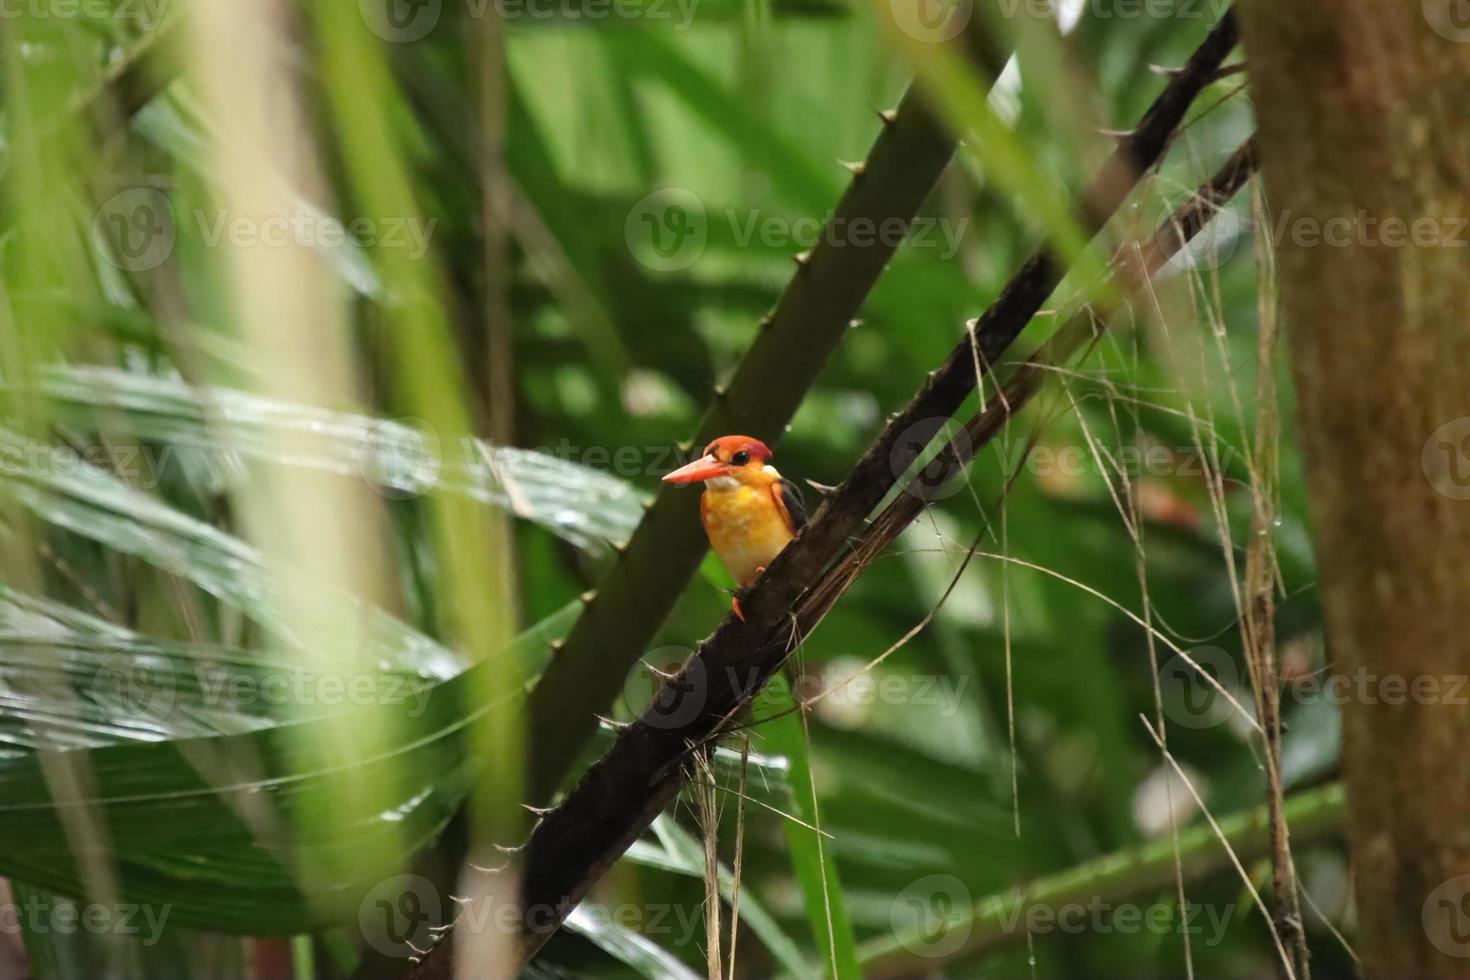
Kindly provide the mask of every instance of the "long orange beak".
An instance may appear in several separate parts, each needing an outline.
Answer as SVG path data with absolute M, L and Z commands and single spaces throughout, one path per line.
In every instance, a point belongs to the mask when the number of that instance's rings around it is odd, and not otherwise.
M 705 455 L 663 476 L 662 481 L 677 484 L 685 484 L 703 481 L 723 475 L 733 468 L 728 464 L 721 462 L 712 455 Z

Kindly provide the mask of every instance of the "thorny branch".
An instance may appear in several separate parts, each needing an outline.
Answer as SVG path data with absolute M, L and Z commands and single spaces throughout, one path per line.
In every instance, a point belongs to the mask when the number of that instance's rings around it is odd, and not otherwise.
M 797 599 L 784 629 L 772 630 L 760 645 L 748 646 L 748 628 L 728 620 L 663 690 L 639 722 L 630 727 L 561 805 L 546 816 L 529 841 L 522 893 L 526 908 L 549 909 L 558 921 L 677 794 L 686 780 L 687 749 L 717 735 L 741 711 L 848 587 L 924 508 L 920 495 L 902 494 L 864 531 L 852 549 Z M 1085 312 L 1059 330 L 965 426 L 966 435 L 938 457 L 942 471 L 931 475 L 938 481 L 954 476 L 1036 392 L 1055 366 L 1067 360 L 1096 335 L 1099 324 Z M 1151 276 L 1205 225 L 1254 172 L 1255 158 L 1248 143 L 1146 242 L 1117 256 L 1120 275 Z M 668 724 L 690 697 L 701 709 L 693 720 L 675 727 Z M 549 932 L 528 935 L 528 951 L 533 953 Z
M 524 935 L 523 956 L 528 959 L 688 781 L 689 749 L 718 734 L 751 700 L 859 573 L 907 522 L 891 506 L 860 539 L 856 548 L 823 576 L 822 572 L 925 446 L 911 438 L 916 424 L 954 414 L 977 383 L 973 342 L 984 365 L 994 365 L 1059 283 L 1063 272 L 1049 250 L 1042 248 L 1026 264 L 904 410 L 892 420 L 800 536 L 781 553 L 743 601 L 746 622 L 727 618 L 675 677 L 668 680 L 640 719 L 623 731 L 608 753 L 588 770 L 565 800 L 543 816 L 526 845 L 522 885 L 523 920 L 539 926 Z M 1237 39 L 1233 15 L 1227 13 L 1130 134 L 1126 134 L 1083 198 L 1081 210 L 1094 233 L 1116 211 L 1138 180 L 1158 162 L 1197 92 L 1210 83 Z M 990 405 L 968 424 L 972 450 L 994 436 L 1010 413 L 1039 386 L 1041 367 L 1033 360 L 1010 381 L 1002 412 Z M 1217 193 L 1211 183 L 1152 237 L 1150 247 L 1171 254 L 1214 214 Z M 452 976 L 450 944 L 440 942 L 412 975 L 422 979 Z M 1241 151 L 1222 186 L 1238 187 L 1249 174 L 1250 153 Z M 1043 350 L 1070 355 L 1076 333 L 1065 328 Z M 670 711 L 691 698 L 697 711 Z
M 685 781 L 686 748 L 715 736 L 747 705 L 799 641 L 819 622 L 839 596 L 924 508 L 920 496 L 904 493 L 861 534 L 855 547 L 802 595 L 792 610 L 788 630 L 778 630 L 755 649 L 740 647 L 742 627 L 728 620 L 663 690 L 643 718 L 633 725 L 562 803 L 532 832 L 522 896 L 528 907 L 556 909 L 557 916 L 571 910 L 590 885 L 667 805 Z M 944 461 L 938 481 L 954 476 L 1038 390 L 1043 379 L 1097 335 L 1098 321 L 1085 312 L 1062 327 L 965 426 L 966 434 L 936 459 Z M 1200 230 L 1254 173 L 1256 157 L 1247 143 L 1146 242 L 1118 254 L 1119 275 L 1151 276 Z M 569 870 L 561 857 L 574 848 L 589 875 L 572 890 L 560 874 L 541 878 L 549 871 Z M 697 719 L 674 730 L 669 725 L 670 709 L 693 697 L 704 707 Z M 589 837 L 605 835 L 616 827 L 616 844 L 602 852 L 588 849 Z M 528 936 L 532 952 L 545 936 Z M 554 880 L 566 890 L 547 889 L 548 880 Z

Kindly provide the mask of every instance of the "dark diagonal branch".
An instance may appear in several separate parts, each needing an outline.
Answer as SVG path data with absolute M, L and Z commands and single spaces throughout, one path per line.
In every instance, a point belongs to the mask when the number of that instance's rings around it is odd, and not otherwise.
M 530 698 L 529 802 L 543 804 L 561 784 L 594 732 L 596 713 L 605 712 L 698 567 L 707 546 L 698 522 L 698 496 L 669 488 L 656 499 L 625 548 L 586 598 L 587 606 Z M 882 234 L 859 243 L 839 234 L 822 236 L 810 252 L 798 257 L 796 272 L 727 387 L 717 391 L 694 436 L 696 446 L 733 431 L 776 442 L 895 251 L 898 236 Z M 830 228 L 873 227 L 907 229 L 953 155 L 955 142 L 925 105 L 917 90 L 910 89 L 895 111 L 882 113 L 883 126 L 865 162 L 854 167 L 854 177 L 830 219 Z
M 525 937 L 529 955 L 682 788 L 688 747 L 712 736 L 749 701 L 867 563 L 860 558 L 847 560 L 818 580 L 817 575 L 922 448 L 898 445 L 903 433 L 921 420 L 953 413 L 975 382 L 968 339 L 889 426 L 802 536 L 781 555 L 746 600 L 747 623 L 727 619 L 636 722 L 586 774 L 565 802 L 546 815 L 531 837 L 526 854 L 522 892 L 525 907 L 541 913 L 525 918 L 543 927 Z M 1099 201 L 1117 206 L 1140 174 L 1155 163 L 1195 93 L 1209 81 L 1234 42 L 1234 27 L 1227 17 L 1118 150 L 1088 194 L 1090 221 L 1097 222 Z M 1060 278 L 1051 258 L 1042 252 L 1027 264 L 974 331 L 986 364 L 994 362 L 1034 314 Z M 1216 192 L 1208 188 L 1153 238 L 1155 252 L 1170 254 L 1213 214 Z M 854 553 L 872 558 L 904 524 L 879 520 Z M 448 976 L 447 944 L 442 944 L 427 958 L 418 976 Z M 1005 421 L 988 408 L 971 424 L 980 431 Z M 1224 181 L 1243 181 L 1250 169 L 1234 159 Z M 1133 168 L 1125 189 L 1116 185 L 1123 168 Z M 1038 366 L 1018 384 L 1039 384 Z M 1013 378 L 1012 406 L 1025 399 Z M 1140 157 L 1140 146 L 1153 148 L 1151 157 Z
M 714 735 L 741 711 L 872 560 L 890 545 L 925 505 L 921 496 L 902 494 L 864 530 L 853 548 L 800 595 L 786 618 L 753 643 L 753 627 L 726 621 L 603 758 L 587 774 L 564 803 L 547 815 L 532 835 L 527 854 L 522 895 L 528 909 L 542 910 L 532 921 L 556 920 L 571 910 L 591 885 L 673 799 L 686 780 L 687 748 Z M 1096 336 L 1097 325 L 1090 313 L 1082 313 L 1057 332 L 966 425 L 966 439 L 951 444 L 939 480 L 957 473 L 1039 389 L 1042 381 Z M 1254 173 L 1254 157 L 1248 143 L 1147 241 L 1119 252 L 1114 264 L 1118 278 L 1136 282 L 1154 275 Z M 526 937 L 533 951 L 546 936 L 543 931 Z
M 698 496 L 668 488 L 655 499 L 628 542 L 585 598 L 586 607 L 529 698 L 528 802 L 543 805 L 561 785 L 595 732 L 596 719 L 616 698 L 630 669 L 645 651 L 697 569 L 708 547 L 698 520 Z M 692 439 L 696 445 L 735 430 L 775 443 L 844 334 L 904 235 L 884 234 L 850 241 L 840 234 L 823 234 L 810 252 L 798 257 L 795 273 L 727 386 L 717 390 Z M 832 228 L 871 227 L 906 231 L 954 155 L 955 140 L 927 107 L 916 88 L 910 88 L 894 111 L 880 113 L 881 129 L 865 161 L 852 167 L 853 177 L 830 218 Z M 463 863 L 469 842 L 452 833 L 440 841 L 438 866 L 457 867 Z M 989 54 L 980 39 L 972 39 L 971 50 L 993 75 L 998 74 L 1005 58 Z M 448 977 L 447 956 L 423 968 Z M 386 967 L 369 963 L 359 974 Z
M 706 550 L 697 524 L 695 495 L 664 492 L 642 522 L 628 548 L 589 598 L 589 606 L 531 697 L 532 803 L 548 800 L 592 730 L 595 713 L 606 708 Z M 730 431 L 777 437 L 889 257 L 888 253 L 827 244 L 825 238 L 808 257 L 727 390 L 701 424 L 696 443 Z M 800 591 L 860 525 L 923 446 L 912 437 L 926 421 L 953 415 L 976 384 L 975 351 L 966 337 L 876 441 L 797 543 L 777 560 L 789 573 L 766 575 L 753 596 L 758 622 L 775 625 Z M 1211 81 L 1237 40 L 1233 15 L 1227 14 L 1116 149 L 1082 199 L 1081 208 L 1091 232 L 1100 228 L 1160 157 L 1196 94 Z M 854 214 L 912 216 L 950 153 L 950 145 L 912 89 L 879 138 L 868 162 L 843 199 L 834 220 L 850 221 Z M 975 327 L 980 363 L 991 364 L 1006 350 L 1061 279 L 1062 272 L 1051 252 L 1042 248 L 1025 265 Z M 900 202 L 880 185 L 909 184 Z
M 950 441 L 925 470 L 925 483 L 939 486 L 953 477 L 983 448 L 997 436 L 1006 423 L 1036 395 L 1047 378 L 1056 374 L 1082 349 L 1097 338 L 1106 324 L 1087 309 L 1071 318 L 1009 377 L 1004 385 L 964 426 L 963 435 Z M 1117 278 L 1130 285 L 1146 283 L 1193 238 L 1256 172 L 1257 163 L 1252 142 L 1242 144 L 1208 181 L 1145 241 L 1122 247 L 1111 264 Z M 807 595 L 814 595 L 851 581 L 917 517 L 926 503 L 922 495 L 907 493 L 898 496 L 870 525 L 838 566 L 828 571 Z
M 673 799 L 687 779 L 688 748 L 709 738 L 727 724 L 751 699 L 852 580 L 842 564 L 823 578 L 820 574 L 924 447 L 902 441 L 920 421 L 953 415 L 977 382 L 971 340 L 967 338 L 884 431 L 804 532 L 776 560 L 745 599 L 746 623 L 728 618 L 600 760 L 589 769 L 565 801 L 546 815 L 527 842 L 521 895 L 527 913 L 526 956 L 532 954 L 590 888 Z M 1141 176 L 1157 162 L 1193 98 L 1212 78 L 1236 39 L 1233 19 L 1227 15 L 1118 148 L 1088 191 L 1082 209 L 1094 231 L 1114 212 Z M 993 364 L 1030 320 L 1061 278 L 1056 262 L 1045 249 L 1028 261 L 971 333 L 986 364 Z M 424 977 L 450 976 L 449 943 L 440 943 L 414 975 Z

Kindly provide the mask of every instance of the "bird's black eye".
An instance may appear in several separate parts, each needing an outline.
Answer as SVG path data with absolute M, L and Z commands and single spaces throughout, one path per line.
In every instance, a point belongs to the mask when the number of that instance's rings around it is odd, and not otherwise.
M 731 458 L 732 464 L 738 466 L 744 466 L 750 461 L 750 454 L 744 449 L 733 454 Z

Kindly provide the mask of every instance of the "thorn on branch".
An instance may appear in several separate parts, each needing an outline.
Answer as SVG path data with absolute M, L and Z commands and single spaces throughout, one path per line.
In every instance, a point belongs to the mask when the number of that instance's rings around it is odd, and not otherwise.
M 667 681 L 672 679 L 677 676 L 675 672 L 666 672 L 643 661 L 643 666 L 652 674 L 659 679 L 663 681 Z
M 1219 67 L 1210 78 L 1210 82 L 1218 81 L 1245 72 L 1247 67 L 1246 62 L 1240 62 Z M 1149 64 L 1149 70 L 1154 74 L 1171 79 L 1180 78 L 1185 72 L 1187 68 L 1165 66 L 1156 64 Z

